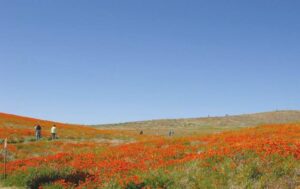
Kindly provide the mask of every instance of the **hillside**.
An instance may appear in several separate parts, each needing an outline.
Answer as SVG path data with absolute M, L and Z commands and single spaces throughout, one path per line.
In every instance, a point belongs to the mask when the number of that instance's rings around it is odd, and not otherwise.
M 85 126 L 76 124 L 69 124 L 44 120 L 9 114 L 5 113 L 0 113 L 0 144 L 3 143 L 4 139 L 8 137 L 9 149 L 9 160 L 14 160 L 31 157 L 36 157 L 71 151 L 74 149 L 87 150 L 102 148 L 108 145 L 116 145 L 136 140 L 137 137 L 125 131 L 121 132 L 117 132 L 112 130 L 103 130 Z M 42 129 L 42 138 L 38 141 L 36 141 L 34 127 L 37 124 L 41 125 Z M 54 123 L 57 127 L 57 140 L 52 142 L 50 135 L 50 129 Z M 0 155 L 0 161 L 4 161 L 2 155 Z M 2 148 L 0 151 L 2 154 Z
M 300 111 L 276 111 L 274 112 L 269 112 L 220 117 L 191 118 L 189 119 L 172 119 L 156 120 L 122 123 L 116 124 L 94 125 L 90 127 L 76 124 L 68 124 L 48 121 L 3 113 L 0 113 L 0 138 L 9 137 L 10 141 L 15 141 L 28 139 L 30 140 L 34 138 L 34 132 L 33 127 L 38 123 L 42 125 L 44 131 L 44 135 L 48 137 L 50 128 L 54 124 L 56 124 L 60 133 L 63 138 L 69 138 L 73 139 L 77 138 L 107 138 L 116 137 L 117 134 L 122 137 L 130 135 L 130 136 L 138 134 L 142 129 L 146 135 L 164 135 L 168 134 L 169 130 L 174 130 L 176 135 L 185 136 L 183 135 L 216 133 L 222 131 L 232 130 L 244 127 L 254 126 L 264 124 L 293 123 L 300 122 Z
M 36 189 L 91 188 L 117 189 L 128 188 L 185 188 L 189 189 L 202 188 L 296 188 L 300 183 L 300 140 L 300 123 L 284 124 L 273 124 L 287 122 L 299 122 L 299 111 L 283 111 L 218 118 L 207 118 L 148 121 L 115 126 L 103 126 L 98 129 L 85 126 L 57 123 L 59 139 L 49 140 L 49 130 L 53 122 L 0 113 L 0 138 L 9 137 L 7 157 L 7 166 L 3 164 L 5 156 L 0 155 L 0 172 L 3 173 L 5 169 L 8 178 L 0 177 L 0 186 L 24 187 Z M 33 126 L 37 123 L 43 126 L 43 139 L 34 141 Z M 162 136 L 170 128 L 174 128 L 176 135 L 182 137 L 174 137 L 154 136 L 150 133 L 156 131 Z M 268 125 L 248 128 L 240 128 L 256 124 L 264 124 L 268 122 Z M 139 135 L 136 131 L 141 128 L 145 129 L 145 135 Z M 207 133 L 219 132 L 213 135 Z M 225 129 L 229 132 L 220 132 Z M 122 131 L 117 129 L 122 127 Z M 194 134 L 191 136 L 181 136 Z
M 300 122 L 300 111 L 276 111 L 272 112 L 267 112 L 251 114 L 235 115 L 231 116 L 217 117 L 191 118 L 187 119 L 172 119 L 154 120 L 134 122 L 123 123 L 115 124 L 95 125 L 93 126 L 102 129 L 125 130 L 133 132 L 137 132 L 140 130 L 142 130 L 149 134 L 166 134 L 170 129 L 179 131 L 180 136 L 181 135 L 191 134 L 210 133 L 229 130 L 240 128 L 265 124 L 272 124 L 289 123 Z
M 58 136 L 62 139 L 89 139 L 93 138 L 98 139 L 123 138 L 129 134 L 123 133 L 117 133 L 113 131 L 95 129 L 95 128 L 74 124 L 68 124 L 37 119 L 9 114 L 4 113 L 0 113 L 0 139 L 8 138 L 9 142 L 15 142 L 15 143 L 27 141 L 31 141 L 35 139 L 34 128 L 35 124 L 40 124 L 42 127 L 42 135 L 44 139 L 50 138 L 50 129 L 54 123 L 57 127 L 58 132 Z

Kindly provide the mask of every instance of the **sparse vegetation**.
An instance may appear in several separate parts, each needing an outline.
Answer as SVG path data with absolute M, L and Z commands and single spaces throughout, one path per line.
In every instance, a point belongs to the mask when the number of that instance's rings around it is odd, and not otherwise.
M 133 133 L 137 133 L 142 129 L 146 135 L 167 135 L 170 129 L 175 131 L 175 136 L 202 135 L 221 132 L 234 130 L 243 128 L 256 126 L 266 124 L 296 123 L 296 122 L 300 123 L 300 111 L 275 111 L 273 112 L 269 112 L 253 114 L 249 114 L 233 116 L 215 117 L 210 116 L 203 118 L 177 119 L 151 120 L 150 121 L 132 122 L 116 124 L 96 125 L 92 126 L 101 129 L 112 130 L 125 131 Z

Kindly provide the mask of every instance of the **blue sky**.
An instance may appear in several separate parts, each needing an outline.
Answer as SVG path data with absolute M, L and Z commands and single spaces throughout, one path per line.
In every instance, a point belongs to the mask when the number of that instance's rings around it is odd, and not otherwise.
M 157 0 L 145 1 L 137 0 L 77 1 L 59 0 L 39 1 L 5 0 L 0 2 L 0 111 L 10 113 L 58 121 L 88 124 L 120 122 L 151 119 L 193 117 L 212 115 L 236 114 L 267 111 L 279 109 L 300 109 L 300 21 L 300 1 L 258 0 L 247 1 L 183 0 Z

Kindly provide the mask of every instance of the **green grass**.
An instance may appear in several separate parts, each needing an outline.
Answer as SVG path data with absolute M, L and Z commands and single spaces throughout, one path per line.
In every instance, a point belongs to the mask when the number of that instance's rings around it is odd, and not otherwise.
M 170 189 L 179 189 L 183 188 L 188 189 L 195 189 L 202 188 L 200 189 L 221 188 L 227 189 L 236 188 L 278 188 L 282 189 L 295 188 L 297 185 L 298 172 L 300 168 L 299 162 L 298 162 L 292 157 L 288 157 L 284 158 L 276 155 L 270 157 L 264 160 L 252 153 L 247 153 L 243 155 L 238 155 L 232 158 L 227 157 L 223 158 L 218 157 L 214 157 L 204 160 L 199 160 L 187 163 L 183 165 L 179 165 L 169 168 L 156 170 L 146 174 L 142 174 L 142 180 L 139 184 L 130 183 L 124 188 L 133 189 L 140 189 L 144 187 Z M 116 183 L 112 182 L 105 188 L 122 188 Z
M 31 168 L 27 171 L 25 172 L 21 172 L 21 171 L 10 176 L 8 176 L 6 180 L 3 180 L 4 185 L 9 186 L 15 186 L 22 187 L 26 186 L 26 188 L 34 189 L 38 189 L 39 187 L 45 185 L 49 188 L 53 187 L 53 184 L 49 184 L 53 181 L 60 179 L 65 179 L 69 181 L 70 182 L 74 183 L 74 186 L 78 184 L 80 181 L 85 179 L 87 173 L 81 172 L 75 172 L 70 168 L 59 168 L 61 169 L 42 166 L 38 168 Z

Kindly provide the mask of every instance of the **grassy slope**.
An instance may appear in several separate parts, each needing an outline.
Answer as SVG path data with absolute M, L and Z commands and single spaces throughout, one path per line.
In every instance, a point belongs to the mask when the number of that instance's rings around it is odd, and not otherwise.
M 252 114 L 248 114 L 232 116 L 218 117 L 195 118 L 185 119 L 171 119 L 155 120 L 136 122 L 132 122 L 116 124 L 96 125 L 93 126 L 100 129 L 117 130 L 124 130 L 133 132 L 137 133 L 141 130 L 143 130 L 145 134 L 158 134 L 163 135 L 167 134 L 170 129 L 174 129 L 176 135 L 204 134 L 212 133 L 229 130 L 245 127 L 254 126 L 264 124 L 288 123 L 293 122 L 300 122 L 300 111 L 276 111 L 274 112 L 268 112 Z
M 278 111 L 274 112 L 270 112 L 251 114 L 238 115 L 234 116 L 215 117 L 180 119 L 171 119 L 155 120 L 114 124 L 96 125 L 91 126 L 98 128 L 98 130 L 95 134 L 96 129 L 93 128 L 76 124 L 67 124 L 42 120 L 20 116 L 3 113 L 0 113 L 0 134 L 0 138 L 3 138 L 5 134 L 13 136 L 19 134 L 24 136 L 33 134 L 33 127 L 38 123 L 42 125 L 47 137 L 49 135 L 49 131 L 52 124 L 56 124 L 60 133 L 67 134 L 68 137 L 89 137 L 98 133 L 99 135 L 99 130 L 104 134 L 112 134 L 107 130 L 129 131 L 136 133 L 143 129 L 145 134 L 166 134 L 171 129 L 175 130 L 176 134 L 184 135 L 205 133 L 204 134 L 230 130 L 243 127 L 254 126 L 264 124 L 291 123 L 300 122 L 300 111 Z
M 78 154 L 90 153 L 95 154 L 101 154 L 100 157 L 114 149 L 111 145 L 104 142 L 100 139 L 106 138 L 115 139 L 124 135 L 136 137 L 135 135 L 129 135 L 127 132 L 131 130 L 135 132 L 142 128 L 147 132 L 162 132 L 159 134 L 164 134 L 168 129 L 173 128 L 177 134 L 181 133 L 182 135 L 191 134 L 215 132 L 260 124 L 296 122 L 300 120 L 300 111 L 281 111 L 248 115 L 221 117 L 168 120 L 161 120 L 120 124 L 102 126 L 98 129 L 77 125 L 57 123 L 61 140 L 53 141 L 44 140 L 39 142 L 34 142 L 26 141 L 26 137 L 31 137 L 33 126 L 38 122 L 42 125 L 45 132 L 49 130 L 53 122 L 40 120 L 29 118 L 6 114 L 0 114 L 0 135 L 6 134 L 12 139 L 20 137 L 25 138 L 25 142 L 18 143 L 9 145 L 9 161 L 24 159 L 41 156 L 46 157 L 57 153 L 66 152 L 70 152 Z M 282 188 L 291 188 L 287 185 L 295 186 L 299 179 L 295 178 L 299 170 L 299 162 L 294 159 L 287 159 L 287 158 L 264 161 L 258 160 L 256 156 L 246 155 L 243 157 L 235 157 L 215 162 L 210 159 L 204 161 L 209 161 L 210 167 L 206 168 L 201 165 L 208 162 L 196 161 L 192 161 L 187 164 L 170 167 L 170 174 L 160 176 L 160 172 L 155 171 L 151 174 L 145 172 L 145 177 L 142 182 L 155 188 L 161 183 L 169 188 L 182 188 L 181 185 L 192 184 L 186 188 L 208 188 L 217 188 L 225 184 L 229 186 L 240 186 L 244 188 L 258 184 L 258 188 L 265 186 L 274 187 L 268 184 L 275 183 L 274 185 L 283 184 Z M 287 126 L 281 128 L 287 128 L 283 130 L 276 125 L 268 130 L 263 134 L 264 129 L 259 132 L 254 129 L 252 134 L 243 129 L 237 132 L 224 134 L 226 141 L 234 147 L 246 146 L 253 143 L 253 147 L 259 147 L 259 144 L 264 144 L 265 136 L 278 135 L 278 137 L 271 137 L 272 144 L 281 145 L 283 141 L 288 140 L 288 144 L 294 143 L 298 145 L 299 132 L 297 124 L 291 128 Z M 148 136 L 140 136 L 143 142 L 135 144 L 125 144 L 117 147 L 113 154 L 124 150 L 124 154 L 116 155 L 116 162 L 126 162 L 132 158 L 131 162 L 138 162 L 134 159 L 138 153 L 134 152 L 132 157 L 128 154 L 135 149 L 134 147 L 151 147 L 152 142 L 152 138 Z M 168 139 L 164 141 L 165 145 L 161 148 L 155 148 L 147 150 L 139 150 L 139 152 L 146 152 L 151 154 L 141 156 L 148 157 L 153 154 L 152 150 L 159 150 L 158 155 L 167 154 L 173 150 L 164 148 L 169 148 L 173 145 L 176 152 L 180 152 L 180 140 Z M 198 138 L 193 139 L 185 136 L 185 140 L 192 140 L 192 142 L 183 141 L 185 148 L 199 143 Z M 223 140 L 218 141 L 221 135 L 211 136 L 213 142 L 220 142 L 221 148 L 223 145 Z M 229 169 L 227 166 L 237 165 L 237 169 Z M 184 153 L 180 153 L 174 158 L 180 158 Z M 12 183 L 8 185 L 15 185 L 15 181 L 12 177 Z M 263 147 L 269 147 L 268 140 Z M 124 132 L 116 131 L 123 128 Z M 17 180 L 20 180 L 20 176 L 16 175 Z M 241 145 L 244 140 L 246 145 Z M 269 163 L 274 161 L 274 165 Z M 215 169 L 220 170 L 216 173 Z M 161 159 L 166 157 L 162 155 Z M 288 132 L 286 135 L 283 131 Z M 293 131 L 293 128 L 298 130 Z M 278 139 L 277 144 L 275 139 Z
M 103 130 L 76 124 L 68 124 L 43 120 L 32 118 L 3 113 L 0 113 L 0 144 L 3 143 L 4 138 L 8 138 L 9 146 L 9 153 L 8 155 L 9 161 L 27 158 L 51 155 L 62 152 L 71 151 L 74 149 L 79 149 L 82 151 L 91 151 L 91 149 L 96 150 L 102 149 L 109 145 L 116 145 L 129 142 L 135 140 L 139 137 L 126 132 L 119 132 L 108 130 Z M 42 126 L 42 139 L 38 142 L 35 141 L 34 125 L 39 124 Z M 56 123 L 59 140 L 53 141 L 50 140 L 50 128 Z M 4 161 L 2 155 L 0 155 L 0 162 Z M 0 153 L 2 153 L 2 148 L 0 148 Z
M 241 129 L 237 131 L 226 132 L 202 137 L 197 136 L 180 138 L 170 138 L 162 137 L 158 140 L 150 140 L 116 146 L 112 146 L 94 151 L 98 144 L 94 144 L 85 150 L 78 146 L 70 146 L 65 148 L 64 152 L 73 152 L 51 156 L 39 157 L 22 161 L 12 162 L 8 165 L 9 176 L 5 183 L 7 185 L 27 186 L 36 189 L 50 180 L 56 180 L 65 179 L 59 183 L 63 185 L 67 179 L 70 189 L 72 184 L 79 184 L 74 181 L 70 181 L 69 178 L 77 178 L 77 173 L 89 173 L 96 176 L 85 182 L 86 188 L 102 188 L 107 185 L 107 188 L 140 188 L 144 186 L 150 188 L 188 188 L 192 189 L 201 188 L 295 188 L 299 182 L 300 136 L 300 129 L 299 124 L 283 124 L 279 125 L 271 125 Z M 44 188 L 53 189 L 65 187 L 56 187 L 52 185 Z M 82 180 L 88 176 L 84 174 L 79 175 Z M 130 186 L 128 181 L 134 181 Z M 45 144 L 37 142 L 37 144 L 43 145 Z M 19 172 L 16 170 L 28 170 Z M 102 183 L 104 177 L 106 183 Z
M 0 113 L 0 144 L 4 138 L 8 138 L 8 143 L 15 143 L 18 148 L 19 154 L 23 149 L 26 155 L 26 150 L 31 150 L 37 148 L 37 151 L 43 151 L 42 144 L 52 145 L 52 143 L 47 143 L 50 137 L 50 129 L 54 123 L 56 124 L 58 137 L 62 142 L 62 139 L 65 143 L 84 142 L 109 143 L 120 143 L 132 140 L 136 137 L 129 133 L 125 131 L 121 132 L 117 132 L 109 130 L 103 130 L 85 126 L 74 124 L 68 124 L 37 119 L 14 115 L 4 113 Z M 34 143 L 35 139 L 34 126 L 39 123 L 42 127 L 42 140 L 38 143 Z M 48 146 L 49 148 L 52 146 Z

